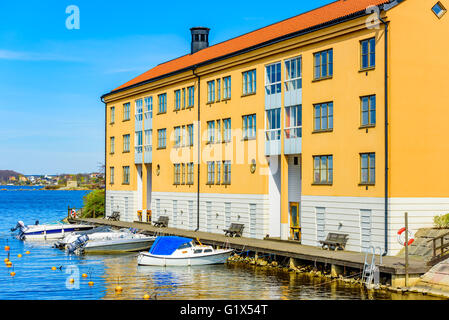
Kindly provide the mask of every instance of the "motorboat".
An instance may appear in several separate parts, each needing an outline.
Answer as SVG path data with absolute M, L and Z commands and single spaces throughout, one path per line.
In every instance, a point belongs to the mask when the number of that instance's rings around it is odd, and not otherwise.
M 173 236 L 161 236 L 156 239 L 149 252 L 140 252 L 137 260 L 138 265 L 149 266 L 190 266 L 201 265 L 220 264 L 225 263 L 233 251 L 232 249 L 215 249 L 211 246 L 208 245 L 196 244 L 194 240 L 188 238 Z
M 110 233 L 116 232 L 109 226 L 100 226 L 89 230 L 73 232 L 67 234 L 61 239 L 54 243 L 53 247 L 60 249 L 65 249 L 67 245 L 72 243 L 76 241 L 81 235 L 85 235 L 85 234 L 89 235 L 90 240 L 91 239 L 102 239 L 107 237 L 108 236 L 112 234 Z
M 122 230 L 110 232 L 104 232 L 79 235 L 75 241 L 66 245 L 66 251 L 69 253 L 81 254 L 96 253 L 111 253 L 134 252 L 145 250 L 151 247 L 157 237 L 139 234 L 127 229 L 122 229 Z
M 22 240 L 40 240 L 61 239 L 68 233 L 69 233 L 91 229 L 95 227 L 93 225 L 79 224 L 66 224 L 62 223 L 48 224 L 39 224 L 39 220 L 33 225 L 25 225 L 22 221 L 18 221 L 16 226 L 10 230 L 13 232 L 19 229 L 18 238 Z

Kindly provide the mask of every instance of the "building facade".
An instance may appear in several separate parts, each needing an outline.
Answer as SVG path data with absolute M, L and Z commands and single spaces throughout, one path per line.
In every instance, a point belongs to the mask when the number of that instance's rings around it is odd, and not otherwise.
M 374 245 L 391 256 L 402 248 L 396 239 L 398 229 L 402 228 L 404 212 L 408 212 L 411 230 L 432 226 L 434 216 L 449 211 L 449 193 L 445 184 L 449 171 L 445 165 L 449 149 L 445 141 L 448 111 L 449 91 L 444 88 L 444 77 L 449 68 L 445 60 L 448 44 L 442 40 L 449 30 L 449 20 L 443 1 L 429 0 L 339 0 L 328 5 L 209 47 L 209 28 L 192 28 L 191 53 L 157 66 L 103 96 L 106 109 L 106 215 L 119 210 L 123 221 L 137 221 L 137 212 L 151 210 L 153 220 L 162 215 L 169 216 L 171 227 L 220 233 L 231 223 L 245 224 L 243 236 L 261 239 L 266 237 L 297 241 L 315 247 L 330 231 L 349 234 L 348 250 L 363 251 Z

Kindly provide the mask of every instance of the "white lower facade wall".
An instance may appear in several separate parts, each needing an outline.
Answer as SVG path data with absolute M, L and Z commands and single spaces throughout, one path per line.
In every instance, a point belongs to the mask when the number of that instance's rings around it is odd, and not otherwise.
M 413 234 L 421 228 L 430 228 L 434 226 L 433 219 L 435 216 L 449 213 L 449 198 L 389 198 L 389 244 L 390 250 L 396 253 L 400 251 L 401 247 L 397 239 L 397 232 L 405 226 L 404 213 L 408 212 L 408 217 L 409 231 Z
M 319 246 L 317 237 L 316 208 L 325 208 L 325 225 L 324 232 L 327 237 L 328 232 L 344 233 L 350 236 L 346 247 L 348 251 L 362 252 L 362 245 L 361 210 L 371 210 L 371 221 L 370 244 L 375 247 L 380 247 L 384 252 L 385 244 L 385 215 L 384 198 L 350 197 L 302 196 L 301 202 L 301 219 L 302 245 Z M 397 239 L 397 231 L 404 227 L 404 213 L 408 212 L 409 228 L 413 235 L 420 228 L 433 227 L 433 216 L 449 212 L 449 198 L 389 198 L 388 227 L 388 255 L 396 255 L 402 248 Z
M 240 223 L 245 225 L 243 236 L 251 238 L 263 239 L 268 232 L 269 228 L 269 206 L 268 195 L 232 194 L 214 194 L 200 193 L 200 206 L 199 231 L 224 234 L 223 229 L 229 228 L 229 223 Z M 152 218 L 154 222 L 162 215 L 169 216 L 169 227 L 190 230 L 197 230 L 197 193 L 152 192 Z M 230 204 L 230 216 L 227 220 L 225 213 L 226 202 Z M 256 213 L 254 222 L 252 221 L 250 212 L 251 205 L 254 209 L 254 204 Z M 174 201 L 176 201 L 177 212 L 174 216 Z
M 138 195 L 137 191 L 116 191 L 106 190 L 106 195 L 105 212 L 106 216 L 110 216 L 115 211 L 120 211 L 120 221 L 131 222 L 137 220 L 138 200 Z

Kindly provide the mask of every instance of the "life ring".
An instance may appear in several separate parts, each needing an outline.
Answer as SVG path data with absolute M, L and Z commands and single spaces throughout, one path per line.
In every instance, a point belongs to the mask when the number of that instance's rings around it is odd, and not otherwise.
M 77 213 L 76 212 L 73 208 L 70 213 L 70 214 L 72 218 L 76 218 Z
M 399 230 L 397 234 L 397 238 L 400 245 L 406 246 L 405 238 L 405 234 L 406 228 L 404 227 Z M 414 237 L 413 239 L 412 235 L 410 231 L 408 231 L 408 239 L 409 237 L 408 246 L 410 246 L 414 241 Z

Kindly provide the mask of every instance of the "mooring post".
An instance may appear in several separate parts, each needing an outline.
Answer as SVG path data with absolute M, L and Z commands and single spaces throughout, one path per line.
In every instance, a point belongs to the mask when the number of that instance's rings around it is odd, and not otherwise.
M 408 261 L 409 263 L 408 254 L 408 240 L 409 242 L 408 235 L 408 212 L 405 212 L 405 286 L 407 289 L 408 285 Z

